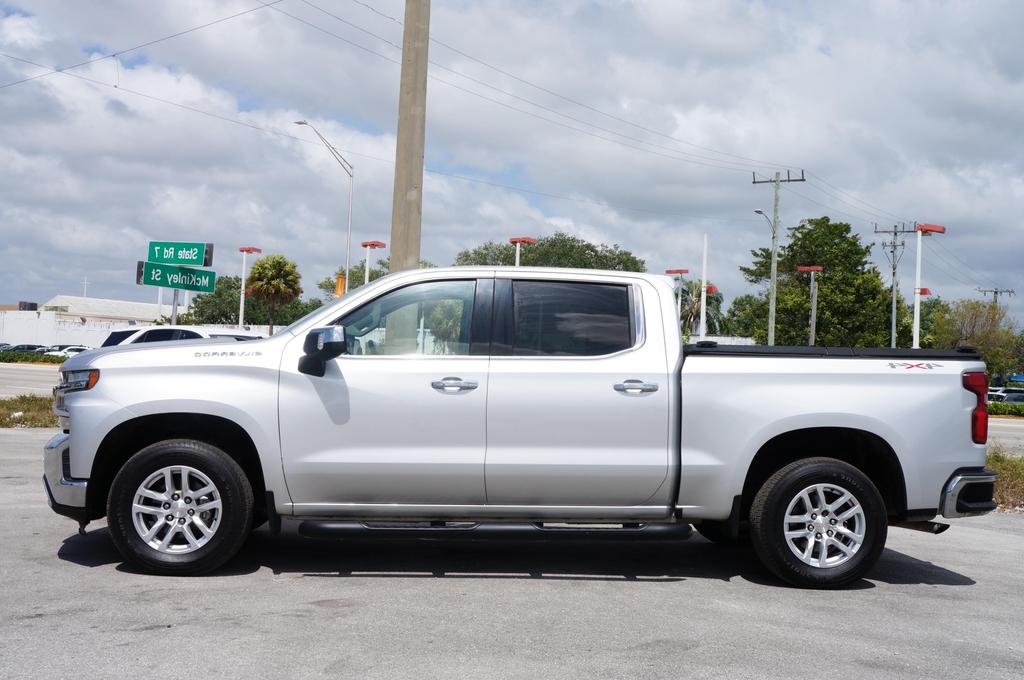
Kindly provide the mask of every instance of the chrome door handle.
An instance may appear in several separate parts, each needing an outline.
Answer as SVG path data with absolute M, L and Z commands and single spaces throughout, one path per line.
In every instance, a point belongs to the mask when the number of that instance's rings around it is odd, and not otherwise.
M 464 380 L 456 377 L 447 377 L 439 380 L 435 380 L 431 382 L 431 387 L 436 390 L 446 393 L 451 393 L 475 390 L 479 384 L 475 381 Z
M 659 385 L 654 383 L 647 383 L 637 380 L 627 380 L 622 383 L 615 384 L 614 389 L 619 392 L 627 394 L 635 394 L 656 392 L 659 388 Z

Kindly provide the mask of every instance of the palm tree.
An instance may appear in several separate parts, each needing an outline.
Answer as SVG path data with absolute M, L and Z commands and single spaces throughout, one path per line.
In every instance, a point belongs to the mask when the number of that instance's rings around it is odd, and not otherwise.
M 273 334 L 276 313 L 279 308 L 295 300 L 303 292 L 300 284 L 301 276 L 294 262 L 279 254 L 271 254 L 257 260 L 253 265 L 246 283 L 246 293 L 267 303 L 269 310 L 270 334 Z
M 682 292 L 682 307 L 681 318 L 684 335 L 691 336 L 699 331 L 701 288 L 700 280 L 684 280 Z M 707 334 L 718 334 L 722 326 L 723 316 L 721 309 L 723 301 L 723 295 L 719 292 L 707 294 L 707 311 L 706 316 Z

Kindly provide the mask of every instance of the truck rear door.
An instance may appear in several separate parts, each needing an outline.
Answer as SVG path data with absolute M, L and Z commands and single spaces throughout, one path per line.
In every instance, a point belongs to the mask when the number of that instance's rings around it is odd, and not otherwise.
M 495 280 L 495 320 L 492 336 L 487 416 L 486 492 L 488 504 L 543 506 L 625 506 L 658 504 L 653 498 L 666 479 L 669 464 L 670 382 L 656 289 L 640 279 L 595 278 L 591 280 L 548 278 L 501 278 Z

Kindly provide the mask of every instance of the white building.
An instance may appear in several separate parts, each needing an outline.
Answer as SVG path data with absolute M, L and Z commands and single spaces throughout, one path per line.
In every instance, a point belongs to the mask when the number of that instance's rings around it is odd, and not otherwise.
M 166 305 L 65 295 L 57 295 L 33 311 L 0 311 L 0 341 L 15 344 L 29 343 L 46 345 L 61 344 L 80 344 L 99 347 L 112 328 L 151 324 L 170 314 L 170 306 Z M 186 311 L 179 306 L 179 312 Z

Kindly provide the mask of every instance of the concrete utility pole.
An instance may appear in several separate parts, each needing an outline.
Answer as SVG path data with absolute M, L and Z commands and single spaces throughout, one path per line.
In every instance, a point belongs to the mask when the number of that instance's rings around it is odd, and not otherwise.
M 1011 296 L 1015 295 L 1014 289 L 989 288 L 990 289 L 977 288 L 977 291 L 984 295 L 991 294 L 993 295 L 993 303 L 998 304 L 999 295 L 1003 294 L 1007 294 Z
M 915 224 L 915 230 L 917 233 L 917 245 L 916 262 L 914 307 L 913 324 L 913 341 L 912 348 L 916 349 L 920 347 L 920 305 L 922 293 L 921 283 L 922 263 L 923 236 L 933 234 L 940 234 L 945 233 L 945 227 L 939 225 L 929 224 Z
M 897 274 L 898 264 L 902 257 L 905 242 L 900 235 L 906 233 L 911 233 L 915 230 L 906 228 L 905 224 L 895 225 L 890 229 L 879 230 L 877 224 L 873 226 L 875 233 L 892 234 L 892 241 L 883 242 L 883 248 L 887 249 L 886 256 L 891 266 L 891 347 L 896 349 L 897 317 L 897 293 L 898 287 Z
M 779 214 L 781 183 L 786 182 L 801 182 L 805 181 L 803 169 L 799 178 L 793 178 L 787 169 L 786 179 L 782 179 L 779 171 L 775 172 L 774 180 L 758 180 L 755 172 L 753 178 L 753 184 L 774 183 L 774 200 L 773 217 L 771 221 L 772 236 L 770 286 L 769 297 L 768 346 L 774 346 L 777 287 L 777 261 L 779 222 Z M 766 217 L 761 209 L 754 212 Z
M 823 267 L 818 265 L 812 265 L 810 266 L 797 266 L 797 272 L 810 272 L 810 297 L 811 305 L 809 327 L 809 337 L 808 346 L 815 346 L 816 330 L 817 285 L 815 274 L 823 270 Z
M 403 40 L 392 221 L 390 271 L 394 272 L 418 268 L 420 255 L 426 100 L 426 87 L 428 60 L 430 0 L 406 0 Z

